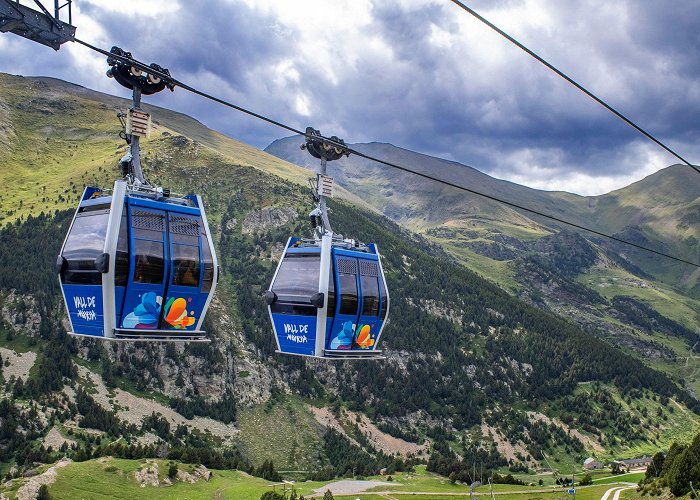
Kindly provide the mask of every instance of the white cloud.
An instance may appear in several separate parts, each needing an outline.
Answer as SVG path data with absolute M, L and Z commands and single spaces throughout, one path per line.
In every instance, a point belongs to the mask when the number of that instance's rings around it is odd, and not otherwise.
M 101 0 L 81 0 L 75 3 L 76 7 L 81 3 L 85 3 L 105 11 L 117 13 L 133 17 L 141 16 L 156 17 L 168 13 L 178 12 L 182 7 L 179 1 L 175 0 L 149 0 L 127 1 Z
M 656 172 L 670 164 L 668 155 L 651 145 L 641 141 L 635 141 L 618 152 L 610 161 L 616 163 L 615 174 L 598 173 L 593 174 L 582 171 L 578 165 L 567 163 L 564 153 L 559 150 L 541 150 L 525 149 L 512 152 L 503 159 L 500 167 L 488 172 L 495 177 L 538 189 L 554 191 L 564 191 L 587 196 L 601 195 L 626 186 Z
M 302 116 L 307 117 L 311 116 L 310 105 L 310 101 L 306 95 L 297 95 L 295 101 L 295 108 L 297 113 Z

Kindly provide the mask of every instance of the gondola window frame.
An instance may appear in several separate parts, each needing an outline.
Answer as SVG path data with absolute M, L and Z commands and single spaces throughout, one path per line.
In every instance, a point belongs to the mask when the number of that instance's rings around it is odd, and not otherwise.
M 357 259 L 353 258 L 338 257 L 336 261 L 337 265 L 338 283 L 340 290 L 340 304 L 339 315 L 346 315 L 357 316 L 360 304 L 359 289 L 357 278 Z
M 102 285 L 102 276 L 95 266 L 95 259 L 103 253 L 107 230 L 109 214 L 109 206 L 100 205 L 93 207 L 85 207 L 76 216 L 65 243 L 62 254 L 67 263 L 65 270 L 61 274 L 62 283 L 70 285 Z M 70 255 L 71 251 L 76 252 L 83 249 L 82 253 L 75 256 Z M 85 239 L 92 245 L 86 249 Z M 84 241 L 78 241 L 81 237 Z
M 134 263 L 133 278 L 134 283 L 158 285 L 165 284 L 167 266 L 165 248 L 166 234 L 166 214 L 148 210 L 131 208 L 131 223 L 134 247 L 133 256 Z M 158 251 L 148 253 L 149 247 Z

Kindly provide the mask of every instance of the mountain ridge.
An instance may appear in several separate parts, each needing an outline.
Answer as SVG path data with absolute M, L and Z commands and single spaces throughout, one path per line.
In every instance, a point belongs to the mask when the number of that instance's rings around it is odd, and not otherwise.
M 542 191 L 492 177 L 467 165 L 414 152 L 385 143 L 364 143 L 351 145 L 363 153 L 459 185 L 599 231 L 617 235 L 629 228 L 635 228 L 654 244 L 663 245 L 665 251 L 687 260 L 698 259 L 697 242 L 700 237 L 700 190 L 692 189 L 697 183 L 692 171 L 681 165 L 672 165 L 627 186 L 599 196 L 585 196 L 559 191 Z M 455 190 L 423 178 L 360 158 L 351 156 L 329 164 L 329 173 L 336 177 L 337 183 L 355 192 L 367 202 L 391 218 L 405 224 L 421 233 L 444 225 L 462 227 L 470 217 L 485 217 L 500 224 L 514 237 L 523 225 L 539 237 L 562 225 L 529 212 L 506 207 L 488 199 L 474 200 L 479 196 Z M 692 269 L 628 248 L 625 252 L 636 267 L 648 267 L 656 278 L 700 296 L 700 269 Z M 294 147 L 301 138 L 293 136 L 275 141 L 264 150 L 287 161 L 309 168 L 315 163 Z

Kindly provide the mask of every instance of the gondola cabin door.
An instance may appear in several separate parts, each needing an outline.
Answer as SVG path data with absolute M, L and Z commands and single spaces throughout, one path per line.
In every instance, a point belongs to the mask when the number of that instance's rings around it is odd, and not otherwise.
M 375 257 L 370 255 L 357 257 L 358 252 L 334 248 L 333 253 L 337 302 L 334 318 L 330 317 L 332 313 L 329 312 L 329 327 L 326 349 L 331 350 L 373 350 L 383 323 L 380 318 L 380 293 L 379 264 Z
M 171 207 L 166 211 L 153 208 L 148 200 L 128 199 L 128 215 L 130 222 L 129 244 L 131 249 L 129 278 L 123 304 L 119 331 L 137 331 L 152 330 L 178 332 L 193 331 L 201 327 L 200 320 L 212 287 L 214 271 L 213 261 L 201 215 L 194 210 L 186 207 Z
M 169 213 L 168 218 L 169 251 L 171 264 L 168 276 L 168 285 L 161 317 L 161 328 L 166 329 L 191 331 L 196 328 L 207 299 L 207 293 L 211 286 L 212 274 L 211 255 L 207 255 L 206 235 L 203 230 L 201 217 L 197 216 L 175 213 Z
M 128 215 L 131 229 L 129 237 L 131 250 L 129 278 L 123 304 L 121 328 L 127 330 L 155 330 L 159 329 L 166 284 L 165 280 L 168 269 L 169 257 L 166 253 L 169 249 L 167 243 L 167 215 L 165 211 L 155 209 L 135 203 L 128 203 Z

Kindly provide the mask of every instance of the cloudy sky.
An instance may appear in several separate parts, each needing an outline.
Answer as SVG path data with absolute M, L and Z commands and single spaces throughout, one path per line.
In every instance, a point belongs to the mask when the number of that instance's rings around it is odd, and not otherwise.
M 74 0 L 74 20 L 79 38 L 107 49 L 116 44 L 146 62 L 158 62 L 183 82 L 303 130 L 308 124 L 353 143 L 380 141 L 464 163 L 494 176 L 541 189 L 560 189 L 587 195 L 610 192 L 678 161 L 448 0 Z M 473 0 L 466 3 L 695 163 L 700 163 L 700 17 L 696 0 Z M 0 71 L 16 74 L 53 76 L 112 94 L 128 96 L 128 91 L 105 77 L 105 58 L 73 43 L 57 52 L 7 33 L 0 37 Z M 151 97 L 147 101 L 193 115 L 207 125 L 260 148 L 289 133 L 180 90 Z

